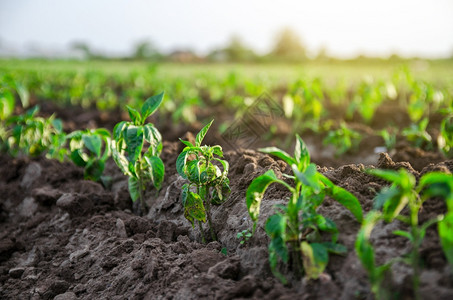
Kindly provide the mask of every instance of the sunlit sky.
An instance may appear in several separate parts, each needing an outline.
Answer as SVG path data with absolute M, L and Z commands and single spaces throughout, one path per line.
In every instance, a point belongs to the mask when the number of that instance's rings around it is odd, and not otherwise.
M 94 49 L 120 55 L 130 53 L 135 43 L 145 40 L 151 41 L 164 52 L 188 47 L 203 55 L 214 48 L 224 46 L 233 34 L 239 35 L 246 44 L 262 54 L 270 50 L 277 34 L 283 27 L 290 27 L 297 32 L 308 49 L 314 53 L 324 45 L 331 55 L 346 57 L 361 54 L 386 56 L 394 52 L 406 56 L 444 57 L 453 55 L 453 0 L 382 0 L 378 1 L 356 0 L 314 0 L 310 1 L 268 0 L 235 0 L 223 1 L 201 0 L 14 0 L 0 0 L 0 46 L 20 51 L 38 46 L 47 49 L 67 49 L 72 41 L 85 41 Z

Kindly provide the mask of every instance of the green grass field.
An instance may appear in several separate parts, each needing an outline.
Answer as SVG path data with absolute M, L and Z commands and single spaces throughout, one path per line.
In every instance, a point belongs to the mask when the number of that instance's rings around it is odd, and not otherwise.
M 260 77 L 283 82 L 291 82 L 300 78 L 311 78 L 318 77 L 327 83 L 341 79 L 345 80 L 351 83 L 365 78 L 388 79 L 398 70 L 403 67 L 408 67 L 415 79 L 428 80 L 433 83 L 446 83 L 453 82 L 453 60 L 429 61 L 392 62 L 388 61 L 376 62 L 341 61 L 327 62 L 308 61 L 302 64 L 283 64 L 269 63 L 263 64 L 203 63 L 193 64 L 163 63 L 153 64 L 148 62 L 126 61 L 80 61 L 58 60 L 11 60 L 1 59 L 0 64 L 0 69 L 9 70 L 59 72 L 71 71 L 82 72 L 95 70 L 105 72 L 105 74 L 126 74 L 132 72 L 140 72 L 153 66 L 157 66 L 157 75 L 170 79 L 177 78 L 189 78 L 197 74 L 208 74 L 212 76 L 225 76 L 231 72 L 236 72 L 250 79 Z

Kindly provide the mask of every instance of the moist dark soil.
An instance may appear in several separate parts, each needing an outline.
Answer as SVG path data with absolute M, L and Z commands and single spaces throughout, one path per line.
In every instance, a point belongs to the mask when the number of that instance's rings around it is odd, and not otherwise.
M 366 273 L 362 268 L 354 251 L 354 241 L 360 226 L 349 212 L 330 198 L 319 208 L 320 212 L 335 221 L 340 231 L 339 242 L 347 246 L 348 252 L 345 256 L 332 256 L 324 276 L 318 280 L 291 280 L 291 272 L 280 266 L 291 281 L 284 287 L 270 272 L 267 249 L 269 240 L 264 232 L 264 222 L 273 212 L 274 204 L 285 203 L 289 193 L 277 185 L 272 185 L 266 193 L 256 234 L 248 243 L 241 245 L 235 236 L 238 232 L 251 227 L 245 203 L 245 191 L 252 180 L 270 168 L 279 176 L 290 171 L 284 162 L 252 150 L 246 150 L 241 153 L 227 152 L 225 158 L 231 163 L 230 174 L 232 193 L 226 202 L 213 208 L 213 219 L 218 241 L 202 244 L 200 232 L 184 219 L 179 190 L 184 182 L 175 171 L 175 160 L 184 145 L 176 142 L 165 142 L 162 156 L 166 169 L 165 180 L 161 191 L 149 190 L 145 196 L 150 209 L 145 217 L 134 216 L 127 188 L 127 180 L 110 160 L 105 172 L 113 178 L 111 189 L 105 189 L 101 184 L 83 180 L 83 170 L 70 164 L 42 158 L 13 158 L 0 155 L 0 204 L 0 299 L 372 299 Z M 453 281 L 439 243 L 439 239 L 434 226 L 429 229 L 421 248 L 423 267 L 421 278 L 421 299 L 453 299 Z M 365 211 L 372 208 L 372 198 L 386 183 L 362 172 L 366 167 L 361 164 L 350 164 L 335 168 L 320 165 L 319 170 L 335 183 L 347 189 L 357 196 Z M 394 235 L 392 231 L 403 227 L 399 223 L 383 224 L 377 226 L 372 235 L 379 263 L 408 252 L 410 247 L 405 239 Z M 418 178 L 425 172 L 435 170 L 453 172 L 453 160 L 427 164 L 419 172 L 408 162 L 397 162 L 383 152 L 372 167 L 391 169 L 406 168 Z M 400 263 L 394 265 L 391 283 L 401 299 L 412 299 L 410 275 L 410 268 Z M 433 199 L 426 202 L 420 216 L 422 221 L 445 212 L 446 208 L 442 201 Z
M 159 191 L 148 189 L 145 197 L 150 213 L 142 217 L 133 214 L 133 205 L 127 189 L 127 179 L 112 162 L 108 160 L 105 173 L 112 177 L 112 185 L 106 189 L 102 184 L 83 180 L 83 170 L 69 163 L 62 163 L 41 157 L 37 158 L 0 156 L 0 299 L 373 299 L 367 277 L 354 251 L 354 242 L 360 226 L 350 212 L 331 199 L 327 199 L 318 211 L 335 222 L 340 231 L 339 242 L 349 249 L 345 256 L 332 255 L 324 275 L 318 280 L 295 280 L 283 264 L 280 269 L 290 281 L 287 285 L 281 284 L 270 272 L 267 247 L 269 240 L 264 230 L 265 221 L 274 211 L 274 205 L 286 203 L 289 193 L 279 185 L 271 185 L 262 202 L 261 213 L 256 235 L 242 246 L 236 236 L 238 232 L 251 228 L 252 224 L 247 212 L 245 200 L 246 189 L 253 179 L 272 168 L 280 179 L 283 173 L 290 174 L 290 168 L 282 161 L 251 149 L 236 151 L 226 151 L 225 158 L 230 164 L 231 195 L 223 205 L 213 207 L 213 221 L 218 240 L 202 244 L 200 232 L 184 218 L 180 195 L 181 187 L 185 182 L 176 172 L 176 158 L 184 146 L 176 138 L 193 139 L 193 134 L 201 128 L 201 124 L 173 126 L 153 115 L 165 140 L 162 156 L 166 170 L 163 188 Z M 374 195 L 387 183 L 364 173 L 365 168 L 407 169 L 418 178 L 428 171 L 453 172 L 453 160 L 447 160 L 439 153 L 420 150 L 402 142 L 390 153 L 373 153 L 376 147 L 382 146 L 383 140 L 369 135 L 363 140 L 357 151 L 339 158 L 334 156 L 334 148 L 322 146 L 322 140 L 314 133 L 301 136 L 307 144 L 318 169 L 336 184 L 352 192 L 359 200 L 366 214 L 372 207 Z M 422 299 L 453 299 L 453 280 L 439 242 L 436 227 L 432 226 L 428 231 L 421 247 L 422 268 L 420 293 Z M 45 115 L 55 111 L 64 121 L 66 130 L 101 127 L 112 129 L 115 123 L 128 117 L 119 111 L 107 113 L 92 112 L 77 108 L 70 110 L 44 105 L 41 112 Z M 373 231 L 372 238 L 379 264 L 409 252 L 410 246 L 405 239 L 392 234 L 394 230 L 405 228 L 402 224 L 395 222 L 390 224 L 380 223 Z M 392 277 L 387 280 L 400 299 L 413 299 L 411 288 L 411 268 L 401 263 L 392 266 Z M 420 222 L 446 212 L 445 203 L 437 198 L 426 201 L 420 215 Z M 212 128 L 206 139 L 207 144 L 220 144 L 229 150 Z M 282 146 L 276 141 L 263 141 L 253 146 Z M 367 133 L 370 129 L 357 124 L 357 130 Z M 282 124 L 282 132 L 287 133 L 291 129 Z

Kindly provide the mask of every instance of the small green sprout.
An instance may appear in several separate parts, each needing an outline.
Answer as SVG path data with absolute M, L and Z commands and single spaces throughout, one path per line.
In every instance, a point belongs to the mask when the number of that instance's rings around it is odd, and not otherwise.
M 265 229 L 271 240 L 269 247 L 269 260 L 272 271 L 282 282 L 286 283 L 286 278 L 276 270 L 279 257 L 285 264 L 291 261 L 294 274 L 299 279 L 305 271 L 306 278 L 317 279 L 323 273 L 328 263 L 329 253 L 342 254 L 346 252 L 346 247 L 337 243 L 338 230 L 334 222 L 318 213 L 316 209 L 322 204 L 327 195 L 337 201 L 350 211 L 358 221 L 362 221 L 362 209 L 356 197 L 344 189 L 335 185 L 326 177 L 317 171 L 316 165 L 310 162 L 310 155 L 302 139 L 298 135 L 293 157 L 278 148 L 272 147 L 260 149 L 261 152 L 273 155 L 283 160 L 291 166 L 294 176 L 284 175 L 295 182 L 292 186 L 283 180 L 277 178 L 274 172 L 270 170 L 253 180 L 246 191 L 246 202 L 249 214 L 254 223 L 252 233 L 255 232 L 262 199 L 267 188 L 273 183 L 279 183 L 288 189 L 292 194 L 286 206 L 282 205 L 276 206 L 277 213 L 268 218 Z M 322 237 L 322 233 L 331 234 L 331 238 L 328 242 Z
M 246 229 L 247 230 L 242 230 L 241 232 L 237 233 L 237 237 L 240 241 L 241 246 L 242 245 L 249 241 L 249 240 L 253 235 L 253 234 L 250 230 Z
M 17 156 L 21 154 L 25 155 L 38 156 L 47 152 L 51 156 L 58 158 L 62 160 L 62 153 L 59 149 L 63 145 L 58 143 L 65 139 L 62 129 L 62 122 L 53 115 L 48 118 L 37 117 L 36 115 L 39 110 L 38 105 L 26 111 L 23 115 L 13 116 L 9 117 L 6 123 L 7 126 L 12 126 L 11 130 L 6 142 L 7 146 L 6 147 L 12 156 Z
M 406 238 L 410 241 L 412 248 L 408 256 L 404 258 L 396 258 L 413 267 L 413 289 L 415 298 L 419 300 L 420 271 L 420 256 L 419 249 L 429 226 L 438 223 L 438 229 L 442 247 L 449 263 L 453 266 L 453 241 L 451 231 L 453 224 L 453 175 L 436 172 L 427 173 L 421 177 L 417 186 L 414 176 L 404 169 L 397 171 L 389 170 L 371 169 L 368 173 L 393 183 L 390 187 L 383 188 L 375 198 L 374 210 L 368 214 L 356 239 L 356 250 L 362 264 L 369 275 L 373 291 L 378 299 L 387 299 L 381 292 L 386 289 L 382 284 L 384 278 L 393 261 L 388 262 L 381 266 L 376 266 L 373 248 L 369 240 L 373 227 L 381 220 L 389 223 L 398 220 L 408 225 L 408 230 L 397 230 L 392 233 Z M 419 225 L 418 216 L 424 202 L 433 197 L 443 197 L 447 203 L 447 216 L 439 215 Z M 408 214 L 401 214 L 405 206 L 409 209 Z
M 357 149 L 362 139 L 362 137 L 360 133 L 356 131 L 351 129 L 343 122 L 340 124 L 340 128 L 328 132 L 328 135 L 324 138 L 323 143 L 325 145 L 333 145 L 336 149 L 335 155 L 340 156 L 349 151 Z
M 147 209 L 144 197 L 144 191 L 148 183 L 151 183 L 156 189 L 160 190 L 164 176 L 164 165 L 159 156 L 162 149 L 162 138 L 160 132 L 150 123 L 146 123 L 146 119 L 157 110 L 162 101 L 164 93 L 160 93 L 147 99 L 142 106 L 140 112 L 128 106 L 127 107 L 131 120 L 130 122 L 123 121 L 115 125 L 113 132 L 113 139 L 111 145 L 112 155 L 116 163 L 123 173 L 129 176 L 128 186 L 130 195 L 133 202 L 139 201 L 140 206 L 138 209 L 139 214 L 145 214 Z
M 182 177 L 190 182 L 182 187 L 182 192 L 181 196 L 184 209 L 184 217 L 194 225 L 194 221 L 198 221 L 199 226 L 201 233 L 203 242 L 206 242 L 203 231 L 202 223 L 208 222 L 212 240 L 217 240 L 211 217 L 211 204 L 216 205 L 222 204 L 227 198 L 231 191 L 229 184 L 228 174 L 229 166 L 228 162 L 217 157 L 223 157 L 222 148 L 218 145 L 212 146 L 200 146 L 213 121 L 211 121 L 196 135 L 195 145 L 188 141 L 181 140 L 186 146 L 177 158 L 176 165 L 177 171 Z
M 386 129 L 379 131 L 379 135 L 383 138 L 386 149 L 389 151 L 395 148 L 397 139 L 396 130 L 395 128 L 390 128 L 392 129 Z
M 416 147 L 421 148 L 432 149 L 432 138 L 426 130 L 429 122 L 429 118 L 425 118 L 419 122 L 411 124 L 410 127 L 406 128 L 402 131 L 402 135 L 406 137 L 406 139 L 410 142 Z
M 451 116 L 444 118 L 441 123 L 440 132 L 438 139 L 438 146 L 447 158 L 448 157 L 453 157 L 453 116 Z

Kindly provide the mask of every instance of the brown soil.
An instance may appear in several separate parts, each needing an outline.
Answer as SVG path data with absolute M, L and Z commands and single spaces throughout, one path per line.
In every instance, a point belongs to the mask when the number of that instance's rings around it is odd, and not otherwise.
M 242 153 L 228 152 L 225 157 L 231 164 L 230 174 L 232 193 L 227 202 L 213 209 L 213 217 L 219 241 L 201 245 L 200 233 L 184 219 L 180 199 L 180 188 L 183 182 L 175 170 L 175 159 L 182 148 L 182 143 L 165 142 L 162 157 L 166 167 L 165 181 L 160 192 L 149 190 L 146 198 L 151 208 L 147 216 L 139 217 L 132 214 L 126 179 L 110 161 L 106 172 L 114 178 L 111 190 L 106 190 L 99 184 L 83 180 L 82 170 L 68 163 L 61 163 L 41 158 L 36 159 L 0 157 L 0 194 L 2 199 L 0 209 L 0 299 L 287 299 L 372 299 L 367 278 L 354 251 L 354 242 L 359 226 L 350 213 L 334 201 L 328 200 L 318 210 L 336 222 L 340 232 L 339 242 L 349 248 L 346 256 L 332 256 L 324 277 L 316 281 L 292 281 L 285 287 L 273 277 L 269 268 L 267 254 L 268 239 L 263 229 L 265 220 L 273 211 L 273 205 L 286 202 L 287 192 L 276 185 L 271 186 L 264 199 L 256 235 L 245 245 L 240 245 L 235 237 L 238 232 L 251 227 L 245 203 L 245 192 L 252 179 L 272 168 L 278 176 L 290 171 L 284 162 L 251 150 Z M 453 280 L 449 274 L 434 226 L 428 232 L 422 246 L 423 271 L 422 276 L 421 293 L 422 299 L 451 299 L 453 295 Z M 372 197 L 386 183 L 364 173 L 364 164 L 350 164 L 338 168 L 322 167 L 318 169 L 335 183 L 349 190 L 357 196 L 366 212 L 372 207 Z M 378 224 L 372 236 L 378 257 L 381 262 L 408 251 L 409 247 L 405 239 L 390 234 L 402 224 Z M 433 170 L 453 171 L 453 160 L 426 165 L 420 173 L 407 162 L 394 162 L 386 153 L 381 155 L 375 167 L 394 169 L 405 167 L 418 177 L 422 173 Z M 403 264 L 394 264 L 392 283 L 403 299 L 410 299 L 410 269 Z M 421 220 L 445 212 L 445 204 L 434 199 L 427 202 L 421 215 Z
M 269 188 L 262 203 L 260 218 L 255 236 L 246 245 L 240 245 L 235 234 L 252 226 L 245 204 L 245 191 L 253 179 L 272 168 L 278 176 L 291 171 L 284 162 L 252 150 L 226 152 L 225 158 L 229 161 L 232 193 L 226 203 L 213 208 L 213 219 L 219 241 L 202 245 L 200 232 L 184 218 L 179 189 L 185 183 L 176 172 L 175 161 L 183 146 L 178 137 L 193 138 L 192 132 L 197 132 L 201 125 L 173 127 L 171 123 L 157 115 L 152 117 L 166 140 L 162 157 L 166 171 L 161 191 L 148 190 L 146 196 L 150 211 L 144 218 L 132 214 L 132 205 L 127 188 L 127 180 L 110 160 L 105 172 L 113 178 L 111 189 L 106 189 L 100 184 L 83 180 L 83 170 L 70 164 L 44 159 L 0 157 L 0 299 L 277 299 L 372 299 L 369 283 L 354 250 L 355 237 L 360 226 L 349 212 L 330 198 L 319 208 L 320 212 L 335 221 L 340 231 L 339 242 L 347 246 L 348 252 L 345 256 L 331 256 L 325 275 L 320 280 L 312 281 L 291 279 L 289 285 L 284 286 L 270 273 L 267 248 L 269 240 L 264 231 L 265 220 L 273 213 L 274 204 L 284 203 L 289 195 L 286 190 L 274 184 Z M 382 146 L 384 141 L 370 135 L 363 140 L 357 152 L 337 159 L 333 154 L 334 149 L 322 145 L 322 140 L 313 133 L 301 136 L 309 146 L 313 161 L 319 165 L 319 170 L 336 184 L 345 188 L 357 196 L 366 213 L 372 208 L 374 195 L 387 183 L 362 172 L 368 167 L 392 169 L 406 168 L 418 178 L 426 172 L 434 170 L 453 172 L 453 160 L 446 161 L 440 154 L 415 149 L 403 143 L 390 155 L 374 153 L 375 147 Z M 421 299 L 453 299 L 453 280 L 440 246 L 436 229 L 433 225 L 428 231 L 421 248 L 423 264 L 421 280 Z M 42 106 L 42 114 L 49 115 L 55 111 L 65 122 L 65 130 L 101 127 L 112 129 L 115 123 L 128 117 L 119 112 L 102 113 L 86 111 L 80 108 L 60 109 L 49 104 Z M 373 231 L 372 237 L 379 263 L 408 252 L 410 246 L 405 239 L 391 234 L 394 230 L 404 228 L 400 223 L 382 224 Z M 400 262 L 392 267 L 393 276 L 389 282 L 402 299 L 412 299 L 410 276 L 412 271 Z M 420 216 L 421 221 L 446 212 L 444 202 L 433 199 L 426 202 Z M 216 135 L 207 135 L 206 144 L 220 144 L 228 149 Z M 371 129 L 358 125 L 354 128 L 365 133 Z M 271 141 L 253 146 L 271 146 Z M 281 266 L 290 279 L 290 273 Z M 274 145 L 281 147 L 275 140 Z

